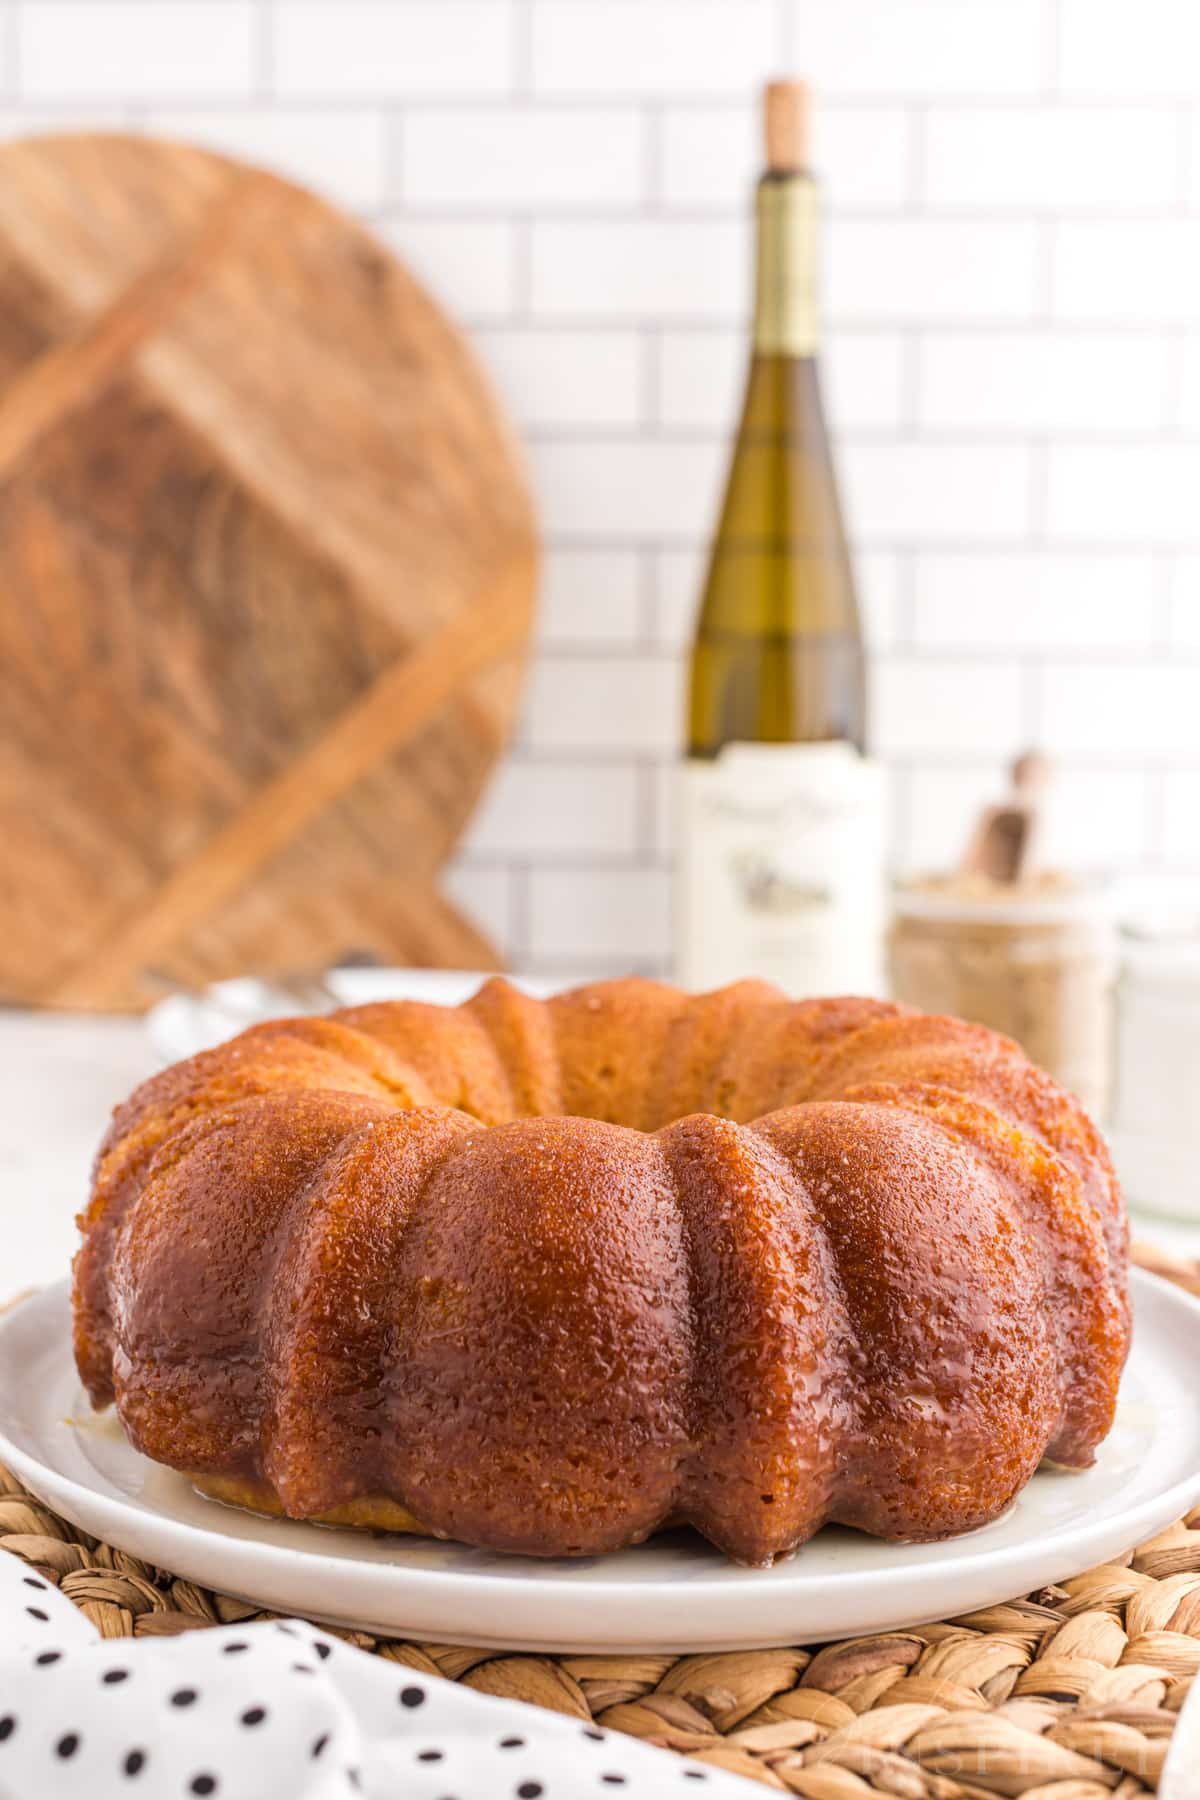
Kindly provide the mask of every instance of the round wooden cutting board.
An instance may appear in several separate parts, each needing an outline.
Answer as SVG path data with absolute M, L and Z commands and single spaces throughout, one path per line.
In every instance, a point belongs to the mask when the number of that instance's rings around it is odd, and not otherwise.
M 366 952 L 387 962 L 495 966 L 494 950 L 436 889 L 436 879 L 510 733 L 536 584 L 535 528 L 519 453 L 464 341 L 397 261 L 339 211 L 277 177 L 193 148 L 141 138 L 82 134 L 17 142 L 0 151 L 0 1001 L 91 1007 L 146 1004 L 172 983 L 194 984 L 246 969 L 278 975 Z

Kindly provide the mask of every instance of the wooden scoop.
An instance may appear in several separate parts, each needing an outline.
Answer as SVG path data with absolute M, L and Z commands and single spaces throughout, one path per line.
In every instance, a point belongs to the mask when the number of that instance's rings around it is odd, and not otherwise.
M 1030 750 L 1016 759 L 1011 770 L 1012 791 L 1007 799 L 984 809 L 971 835 L 959 867 L 960 874 L 1013 885 L 1033 870 L 1040 828 L 1042 798 L 1053 776 L 1053 767 L 1046 755 Z

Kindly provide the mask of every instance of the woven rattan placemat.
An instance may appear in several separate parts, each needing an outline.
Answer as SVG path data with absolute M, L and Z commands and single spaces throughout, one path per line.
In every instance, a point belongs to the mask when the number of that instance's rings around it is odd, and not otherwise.
M 1200 1514 L 1198 1509 L 1124 1558 L 1060 1584 L 960 1618 L 825 1646 L 719 1654 L 549 1657 L 388 1640 L 350 1631 L 337 1634 L 380 1656 L 497 1695 L 521 1699 L 651 1741 L 811 1800 L 996 1800 L 1128 1800 L 1155 1792 L 1182 1702 L 1200 1666 Z M 0 1544 L 56 1583 L 107 1637 L 153 1636 L 273 1616 L 158 1569 L 90 1537 L 48 1510 L 0 1467 Z M 1200 1294 L 1200 1266 L 1177 1264 L 1140 1248 L 1137 1260 Z

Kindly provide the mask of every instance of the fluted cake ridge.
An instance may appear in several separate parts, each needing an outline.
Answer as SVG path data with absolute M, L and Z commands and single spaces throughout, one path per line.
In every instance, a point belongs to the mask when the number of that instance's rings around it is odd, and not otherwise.
M 757 981 L 698 996 L 634 977 L 535 1000 L 498 978 L 459 1008 L 395 1001 L 260 1025 L 151 1079 L 118 1110 L 99 1154 L 75 1272 L 76 1360 L 95 1404 L 113 1402 L 133 1443 L 222 1497 L 299 1517 L 413 1530 L 534 1554 L 592 1554 L 639 1541 L 666 1523 L 688 1521 L 737 1560 L 762 1563 L 797 1546 L 831 1519 L 891 1538 L 929 1538 L 967 1530 L 1001 1513 L 1043 1458 L 1083 1468 L 1110 1427 L 1129 1335 L 1124 1208 L 1104 1145 L 1082 1109 L 1008 1041 L 980 1027 L 858 998 L 795 1002 Z

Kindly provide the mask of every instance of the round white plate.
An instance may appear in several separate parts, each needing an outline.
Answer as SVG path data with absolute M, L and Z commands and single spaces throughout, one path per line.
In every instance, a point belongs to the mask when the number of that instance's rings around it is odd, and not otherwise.
M 272 1609 L 391 1635 L 550 1651 L 676 1651 L 773 1646 L 886 1630 L 970 1611 L 1067 1577 L 1128 1550 L 1200 1500 L 1200 1411 L 1194 1376 L 1200 1361 L 1200 1304 L 1164 1282 L 1134 1271 L 1136 1336 L 1116 1423 L 1093 1468 L 1082 1474 L 1040 1472 L 1006 1516 L 974 1534 L 934 1545 L 893 1545 L 830 1527 L 791 1558 L 763 1571 L 738 1568 L 687 1531 L 664 1534 L 636 1549 L 597 1559 L 541 1561 L 401 1536 L 374 1536 L 261 1518 L 219 1505 L 131 1449 L 110 1415 L 94 1415 L 82 1393 L 70 1354 L 66 1283 L 41 1291 L 0 1320 L 0 1458 L 49 1506 L 103 1540 L 200 1583 Z

